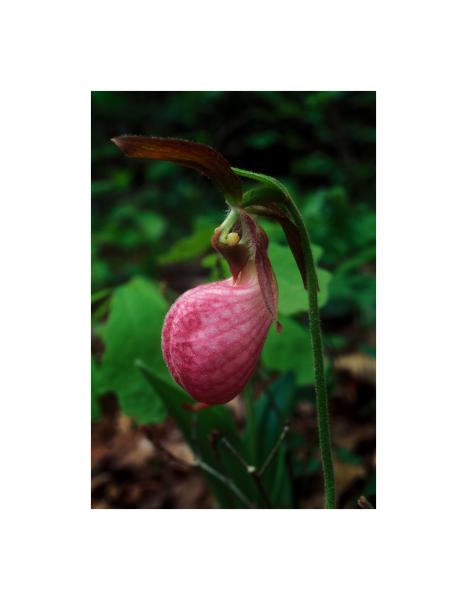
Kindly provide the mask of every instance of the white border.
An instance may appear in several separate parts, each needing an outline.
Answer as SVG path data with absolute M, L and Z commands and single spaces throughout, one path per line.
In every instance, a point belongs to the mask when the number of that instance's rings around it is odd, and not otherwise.
M 251 2 L 124 1 L 58 2 L 11 2 L 0 9 L 2 80 L 0 125 L 2 177 L 0 254 L 2 281 L 1 462 L 2 544 L 6 557 L 1 585 L 4 598 L 130 598 L 144 595 L 164 598 L 346 598 L 465 597 L 461 566 L 464 558 L 456 532 L 465 518 L 464 438 L 465 416 L 465 181 L 465 10 L 461 2 L 403 1 Z M 378 416 L 378 511 L 89 511 L 88 295 L 89 289 L 89 93 L 91 89 L 357 89 L 378 90 L 378 335 L 379 339 Z

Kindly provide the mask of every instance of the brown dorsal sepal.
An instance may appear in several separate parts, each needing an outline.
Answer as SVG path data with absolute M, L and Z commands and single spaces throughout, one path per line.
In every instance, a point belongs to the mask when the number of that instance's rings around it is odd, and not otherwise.
M 232 204 L 236 205 L 240 204 L 242 197 L 242 187 L 240 178 L 233 172 L 227 160 L 218 152 L 209 146 L 195 142 L 174 138 L 154 137 L 130 135 L 122 135 L 111 140 L 125 155 L 132 157 L 168 161 L 195 169 L 211 179 L 222 192 L 227 200 Z

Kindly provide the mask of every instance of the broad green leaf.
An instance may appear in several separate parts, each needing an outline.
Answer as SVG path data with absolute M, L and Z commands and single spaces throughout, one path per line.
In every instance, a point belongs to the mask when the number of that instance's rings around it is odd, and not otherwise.
M 286 247 L 273 242 L 269 246 L 269 255 L 277 280 L 279 291 L 279 301 L 278 312 L 284 315 L 291 315 L 300 312 L 304 312 L 308 310 L 308 304 L 307 293 L 303 286 L 301 278 L 293 257 L 291 251 Z M 329 291 L 329 285 L 331 278 L 331 273 L 322 269 L 317 269 L 320 291 L 318 295 L 319 305 L 321 308 L 327 302 Z M 319 256 L 320 252 L 315 253 Z
M 211 245 L 211 237 L 213 233 L 213 227 L 209 226 L 202 226 L 194 231 L 190 236 L 178 240 L 167 253 L 158 257 L 158 264 L 163 265 L 175 263 L 194 259 L 198 257 L 206 251 Z
M 166 302 L 154 284 L 141 278 L 136 278 L 116 289 L 111 301 L 109 317 L 103 332 L 105 348 L 102 364 L 103 384 L 107 391 L 112 391 L 117 395 L 121 409 L 139 423 L 150 423 L 162 421 L 166 413 L 163 403 L 135 366 L 135 359 L 144 360 L 154 371 L 163 377 L 169 378 L 162 356 L 161 345 L 161 333 L 164 317 L 168 307 Z
M 181 388 L 159 376 L 141 361 L 137 361 L 138 368 L 163 402 L 169 415 L 174 419 L 195 454 L 210 466 L 233 481 L 247 499 L 258 505 L 259 496 L 253 480 L 239 460 L 221 444 L 217 444 L 217 451 L 214 451 L 212 439 L 214 433 L 219 436 L 224 436 L 228 441 L 241 455 L 245 457 L 245 449 L 242 441 L 237 434 L 234 422 L 230 412 L 224 405 L 210 407 L 195 413 L 183 407 L 194 402 Z M 225 508 L 246 508 L 245 504 L 222 482 L 210 475 L 204 473 L 213 493 L 221 506 Z
M 263 218 L 260 222 L 261 226 L 267 234 L 269 240 L 269 244 L 276 243 L 282 243 L 285 238 L 283 231 L 280 225 L 276 222 Z
M 313 365 L 309 334 L 306 327 L 287 317 L 282 317 L 279 313 L 279 320 L 283 327 L 281 333 L 277 333 L 274 328 L 270 329 L 265 345 L 262 352 L 262 362 L 269 369 L 283 373 L 291 372 L 295 373 L 297 385 L 305 385 L 312 384 L 314 380 Z
M 270 242 L 270 246 L 278 244 L 281 245 L 285 245 L 284 242 L 285 238 L 284 233 L 281 227 L 278 223 L 265 219 L 261 219 L 261 226 L 267 234 Z M 315 263 L 319 262 L 323 254 L 323 249 L 320 245 L 311 244 Z

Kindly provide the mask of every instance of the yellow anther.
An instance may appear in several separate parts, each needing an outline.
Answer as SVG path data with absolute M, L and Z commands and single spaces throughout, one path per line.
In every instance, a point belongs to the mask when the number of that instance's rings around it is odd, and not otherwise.
M 238 244 L 240 238 L 238 233 L 234 232 L 232 232 L 228 234 L 226 239 L 228 247 L 229 246 L 234 246 L 237 244 Z

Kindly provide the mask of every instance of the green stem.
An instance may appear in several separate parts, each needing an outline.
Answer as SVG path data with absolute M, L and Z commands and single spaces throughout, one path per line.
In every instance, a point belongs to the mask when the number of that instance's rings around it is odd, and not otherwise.
M 238 219 L 238 208 L 232 208 L 229 212 L 226 218 L 220 226 L 221 230 L 220 240 L 224 243 L 227 243 L 227 236 L 230 230 Z
M 290 195 L 286 187 L 274 178 L 244 170 L 234 168 L 233 171 L 237 174 L 260 182 L 277 189 L 283 194 L 283 204 L 287 209 L 292 217 L 299 231 L 306 269 L 309 326 L 314 366 L 316 397 L 316 404 L 319 440 L 324 482 L 324 489 L 325 493 L 324 506 L 328 509 L 336 508 L 334 473 L 333 466 L 326 381 L 324 367 L 323 348 L 318 303 L 318 282 L 309 235 L 299 209 Z

